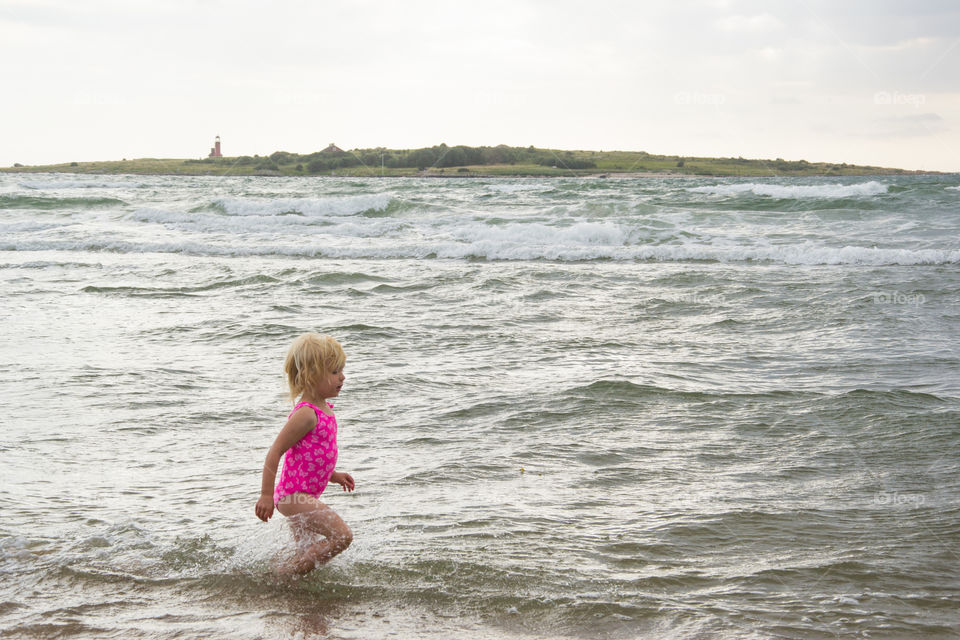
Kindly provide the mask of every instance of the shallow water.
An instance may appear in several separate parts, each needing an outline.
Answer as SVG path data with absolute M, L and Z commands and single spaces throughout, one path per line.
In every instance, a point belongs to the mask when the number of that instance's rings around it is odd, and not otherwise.
M 0 175 L 0 506 L 0 632 L 5 637 L 438 637 L 730 638 L 955 637 L 960 634 L 958 302 L 960 298 L 960 178 L 549 180 L 423 180 L 21 176 Z M 281 365 L 289 340 L 306 329 L 333 334 L 348 350 L 347 382 L 338 401 L 340 466 L 358 481 L 352 495 L 330 487 L 324 498 L 354 528 L 355 542 L 341 557 L 301 581 L 279 581 L 269 568 L 292 544 L 282 516 L 261 524 L 253 514 L 263 457 L 287 414 Z

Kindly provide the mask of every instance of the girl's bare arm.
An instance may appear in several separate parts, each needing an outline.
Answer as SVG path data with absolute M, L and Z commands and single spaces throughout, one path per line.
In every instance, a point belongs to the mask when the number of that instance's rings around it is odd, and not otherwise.
M 282 455 L 316 426 L 316 414 L 308 407 L 304 407 L 293 414 L 281 430 L 267 454 L 262 473 L 262 479 L 261 494 L 256 507 L 256 513 L 261 520 L 267 521 L 272 514 L 273 508 L 272 499 L 280 460 Z

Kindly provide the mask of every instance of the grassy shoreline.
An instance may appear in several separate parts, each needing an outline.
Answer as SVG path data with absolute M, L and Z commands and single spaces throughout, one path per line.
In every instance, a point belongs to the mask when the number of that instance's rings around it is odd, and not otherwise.
M 450 150 L 474 148 L 441 146 L 430 149 L 407 151 L 372 149 L 303 155 L 279 152 L 266 156 L 247 156 L 193 159 L 167 159 L 145 158 L 131 160 L 80 162 L 0 168 L 4 173 L 59 173 L 105 175 L 127 174 L 138 175 L 282 176 L 413 177 L 549 177 L 553 176 L 620 177 L 709 176 L 721 177 L 858 176 L 939 174 L 943 172 L 817 162 L 734 158 L 714 158 L 655 155 L 644 152 L 612 151 L 574 151 L 526 148 L 482 147 L 495 160 L 498 152 L 505 149 L 513 154 L 513 161 L 453 165 L 447 155 Z M 379 164 L 389 157 L 392 163 L 410 162 L 414 154 L 431 151 L 441 159 L 429 167 L 425 161 L 419 166 L 391 166 Z

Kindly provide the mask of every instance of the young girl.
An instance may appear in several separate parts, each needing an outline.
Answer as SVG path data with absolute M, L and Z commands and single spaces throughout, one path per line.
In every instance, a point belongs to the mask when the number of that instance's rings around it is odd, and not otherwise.
M 338 453 L 336 441 L 337 425 L 332 406 L 325 401 L 338 395 L 345 379 L 343 372 L 346 357 L 340 344 L 334 338 L 313 333 L 298 336 L 289 349 L 284 366 L 288 379 L 291 400 L 300 399 L 266 456 L 262 477 L 262 490 L 255 509 L 257 517 L 266 522 L 272 516 L 274 507 L 290 520 L 294 536 L 298 544 L 298 553 L 288 568 L 293 573 L 301 575 L 328 561 L 348 547 L 352 540 L 352 532 L 345 522 L 329 507 L 317 499 L 330 481 L 341 485 L 345 491 L 354 491 L 354 481 L 350 474 L 334 471 Z M 281 456 L 285 456 L 283 468 L 275 487 L 276 475 Z M 323 537 L 317 542 L 316 533 Z

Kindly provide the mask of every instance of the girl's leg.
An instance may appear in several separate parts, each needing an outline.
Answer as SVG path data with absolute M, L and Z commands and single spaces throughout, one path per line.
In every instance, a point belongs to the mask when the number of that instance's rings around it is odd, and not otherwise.
M 298 574 L 304 574 L 325 563 L 346 549 L 352 542 L 352 532 L 346 523 L 329 507 L 312 496 L 301 493 L 285 496 L 277 505 L 277 510 L 290 519 L 295 539 L 301 544 L 310 534 L 324 536 L 322 540 L 304 546 L 293 563 L 291 570 Z

